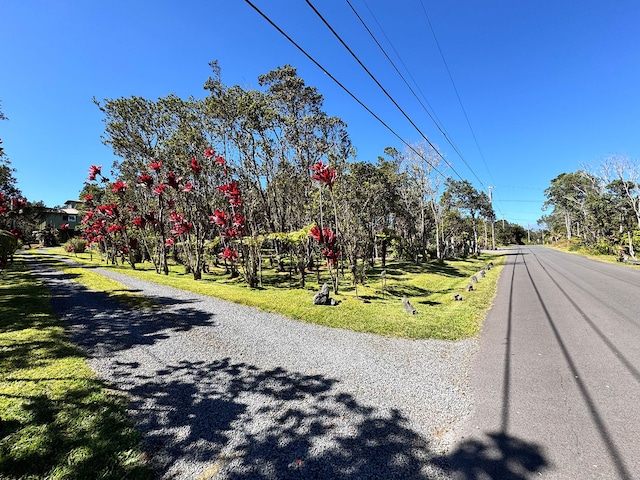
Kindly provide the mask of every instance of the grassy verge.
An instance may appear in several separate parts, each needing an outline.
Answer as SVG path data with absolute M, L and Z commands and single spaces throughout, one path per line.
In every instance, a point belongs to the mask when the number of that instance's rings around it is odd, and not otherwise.
M 125 398 L 110 392 L 94 377 L 81 352 L 67 340 L 61 322 L 51 312 L 48 291 L 28 270 L 23 260 L 19 256 L 0 277 L 0 478 L 86 479 L 91 478 L 118 479 L 142 479 L 153 478 L 151 470 L 145 463 L 139 444 L 140 439 L 125 416 Z
M 615 255 L 609 254 L 596 254 L 592 251 L 582 246 L 571 244 L 565 240 L 559 241 L 550 246 L 553 248 L 568 253 L 580 255 L 593 260 L 602 262 L 627 266 L 628 268 L 640 269 L 640 265 L 635 265 L 633 264 L 620 262 Z
M 83 285 L 91 290 L 103 292 L 113 299 L 126 306 L 133 308 L 156 308 L 158 304 L 149 298 L 131 291 L 126 285 L 109 278 L 76 264 L 71 264 L 60 259 L 52 255 L 44 255 L 33 250 L 28 253 L 39 256 L 42 262 L 61 271 L 67 275 L 74 281 Z
M 388 336 L 422 339 L 427 338 L 458 340 L 476 334 L 495 296 L 498 274 L 504 261 L 502 256 L 483 255 L 479 258 L 450 261 L 443 264 L 432 263 L 420 266 L 392 261 L 386 267 L 386 288 L 382 290 L 381 267 L 370 268 L 367 273 L 368 279 L 365 286 L 359 285 L 356 293 L 347 276 L 340 283 L 340 294 L 336 297 L 341 303 L 336 307 L 320 307 L 312 304 L 313 296 L 323 282 L 330 280 L 326 276 L 317 281 L 315 274 L 308 274 L 306 288 L 297 288 L 297 279 L 267 267 L 263 274 L 263 289 L 249 289 L 240 278 L 231 280 L 218 271 L 203 275 L 203 280 L 195 281 L 179 266 L 172 266 L 170 276 L 158 275 L 149 264 L 139 264 L 136 271 L 125 265 L 105 265 L 95 256 L 91 261 L 88 254 L 66 254 L 71 258 L 82 263 L 102 266 L 142 279 L 259 308 L 295 319 L 316 324 Z M 473 292 L 465 292 L 469 279 L 490 261 L 497 265 L 476 286 Z M 409 315 L 404 312 L 401 301 L 406 296 L 418 311 L 418 315 Z M 463 302 L 453 301 L 455 292 L 463 295 Z M 64 255 L 60 248 L 52 253 Z

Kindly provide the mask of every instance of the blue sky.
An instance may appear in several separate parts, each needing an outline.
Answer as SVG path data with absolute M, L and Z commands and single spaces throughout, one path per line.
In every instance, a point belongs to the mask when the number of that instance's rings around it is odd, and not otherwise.
M 480 190 L 493 185 L 497 217 L 533 227 L 542 213 L 543 191 L 555 176 L 594 164 L 607 155 L 640 156 L 640 3 L 633 0 L 602 1 L 544 0 L 536 2 L 454 0 L 443 2 L 431 0 L 349 0 L 417 91 L 421 93 L 464 159 L 455 152 L 376 46 L 344 0 L 311 1 L 453 167 Z M 111 165 L 115 157 L 101 142 L 103 116 L 90 99 L 138 96 L 154 99 L 172 93 L 182 96 L 205 96 L 202 86 L 210 72 L 208 61 L 219 60 L 224 84 L 258 89 L 257 76 L 287 63 L 297 68 L 300 76 L 325 96 L 325 112 L 345 120 L 359 160 L 375 160 L 388 145 L 403 151 L 404 145 L 351 98 L 242 0 L 224 1 L 31 1 L 0 0 L 0 101 L 8 121 L 0 122 L 0 137 L 16 171 L 17 184 L 29 200 L 42 200 L 50 207 L 78 196 L 91 164 Z M 302 0 L 252 0 L 265 13 L 409 143 L 421 142 L 422 138 Z M 458 93 L 453 86 L 423 9 L 425 8 Z

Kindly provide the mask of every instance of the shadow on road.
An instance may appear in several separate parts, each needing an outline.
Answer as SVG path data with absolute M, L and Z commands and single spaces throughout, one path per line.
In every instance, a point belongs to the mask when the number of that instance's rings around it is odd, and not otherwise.
M 459 444 L 456 449 L 445 456 L 435 460 L 451 477 L 457 480 L 479 480 L 483 479 L 508 480 L 526 480 L 538 477 L 545 468 L 549 467 L 549 463 L 544 454 L 541 446 L 501 432 L 487 433 L 483 440 L 473 439 L 465 441 Z

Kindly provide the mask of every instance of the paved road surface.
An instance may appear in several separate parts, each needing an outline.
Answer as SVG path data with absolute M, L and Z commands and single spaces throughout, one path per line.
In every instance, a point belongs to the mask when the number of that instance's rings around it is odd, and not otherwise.
M 452 443 L 452 460 L 459 479 L 640 479 L 640 272 L 620 265 L 605 264 L 541 247 L 524 247 L 513 250 L 501 275 L 498 296 L 484 326 L 479 351 L 473 361 L 471 381 L 476 406 L 472 416 L 456 429 L 449 439 Z

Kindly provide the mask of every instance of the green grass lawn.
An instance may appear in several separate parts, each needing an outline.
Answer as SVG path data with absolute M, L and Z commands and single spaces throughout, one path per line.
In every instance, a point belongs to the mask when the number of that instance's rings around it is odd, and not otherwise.
M 24 261 L 19 255 L 15 262 L 0 274 L 0 478 L 15 479 L 94 479 L 145 479 L 154 477 L 140 449 L 139 436 L 125 416 L 126 401 L 122 396 L 108 390 L 91 372 L 82 353 L 67 338 L 61 321 L 52 314 L 49 292 L 28 270 Z
M 422 339 L 430 338 L 457 340 L 477 334 L 495 295 L 498 275 L 505 257 L 493 255 L 422 265 L 390 261 L 386 267 L 386 289 L 382 291 L 381 266 L 368 269 L 366 286 L 359 285 L 357 293 L 350 283 L 350 274 L 340 281 L 339 295 L 335 296 L 341 303 L 335 307 L 313 305 L 313 296 L 323 282 L 331 283 L 325 271 L 318 284 L 315 273 L 307 275 L 306 289 L 297 287 L 297 278 L 266 267 L 263 274 L 263 288 L 249 289 L 241 279 L 230 279 L 220 271 L 204 274 L 202 280 L 194 281 L 191 275 L 184 273 L 184 266 L 173 265 L 169 276 L 157 275 L 150 263 L 139 264 L 135 271 L 126 265 L 107 265 L 94 254 L 92 261 L 88 253 L 75 255 L 59 249 L 50 249 L 47 254 L 63 255 L 85 264 L 97 265 L 146 280 L 255 307 L 302 321 L 333 327 L 388 336 Z M 480 280 L 471 293 L 465 290 L 471 276 L 487 265 L 491 260 L 497 267 L 487 272 L 486 278 Z M 409 315 L 404 312 L 401 301 L 406 296 L 418 311 L 418 315 Z M 80 276 L 91 269 L 74 269 L 74 273 Z M 462 294 L 464 301 L 454 301 L 454 293 Z M 94 288 L 93 280 L 85 278 L 84 283 Z
M 82 353 L 67 339 L 62 322 L 52 314 L 49 292 L 29 271 L 23 257 L 19 256 L 0 276 L 0 478 L 90 479 L 141 479 L 154 478 L 140 447 L 140 438 L 125 416 L 126 398 L 106 388 L 91 372 Z M 85 266 L 68 265 L 55 257 L 64 254 L 59 248 L 43 252 L 30 251 L 43 261 L 62 270 L 73 280 L 95 290 L 100 291 L 133 308 L 156 308 L 155 302 L 128 290 L 123 284 L 105 278 L 86 266 L 97 265 L 147 280 L 260 308 L 311 323 L 389 336 L 456 340 L 477 334 L 495 295 L 498 275 L 504 260 L 500 255 L 421 265 L 391 262 L 386 266 L 386 285 L 383 292 L 380 267 L 368 269 L 366 286 L 358 286 L 357 295 L 348 278 L 341 279 L 338 307 L 313 306 L 312 299 L 320 284 L 328 280 L 326 273 L 317 281 L 314 273 L 307 276 L 307 289 L 296 288 L 297 279 L 271 269 L 264 270 L 264 288 L 250 289 L 239 279 L 230 279 L 219 271 L 204 275 L 202 280 L 194 281 L 181 266 L 173 265 L 169 276 L 159 275 L 146 263 L 134 270 L 124 265 L 105 265 L 95 256 L 66 254 Z M 491 261 L 496 265 L 476 284 L 473 292 L 464 291 L 470 277 Z M 405 314 L 401 302 L 407 296 L 418 311 L 417 315 Z M 455 293 L 463 294 L 463 302 L 452 300 Z

